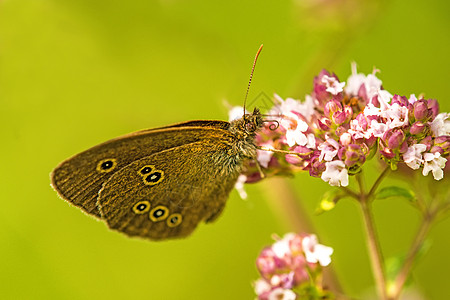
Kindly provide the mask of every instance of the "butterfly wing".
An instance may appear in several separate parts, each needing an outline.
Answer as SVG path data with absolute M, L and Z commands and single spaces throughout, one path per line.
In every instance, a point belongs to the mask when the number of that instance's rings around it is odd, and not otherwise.
M 63 199 L 79 207 L 89 214 L 99 218 L 101 216 L 96 204 L 99 191 L 105 182 L 118 171 L 132 162 L 161 151 L 202 140 L 207 136 L 212 137 L 216 136 L 218 131 L 224 133 L 230 123 L 223 121 L 190 121 L 161 128 L 145 130 L 129 134 L 103 143 L 78 154 L 62 162 L 51 174 L 51 181 L 54 188 Z
M 98 203 L 102 216 L 110 228 L 124 233 L 130 236 L 137 236 L 154 240 L 184 237 L 189 235 L 201 221 L 212 221 L 220 214 L 224 207 L 229 194 L 235 183 L 239 174 L 241 161 L 232 160 L 228 152 L 232 145 L 224 137 L 212 140 L 206 140 L 185 145 L 163 151 L 138 160 L 117 171 L 105 184 L 99 194 Z

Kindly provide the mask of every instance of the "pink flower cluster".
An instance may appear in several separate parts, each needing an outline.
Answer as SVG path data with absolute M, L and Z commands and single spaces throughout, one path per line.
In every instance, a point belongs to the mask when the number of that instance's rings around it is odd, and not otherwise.
M 263 249 L 256 261 L 256 264 L 261 276 L 254 284 L 256 294 L 258 295 L 258 299 L 266 300 L 277 299 L 296 299 L 301 293 L 301 289 L 302 285 L 306 285 L 315 284 L 316 278 L 320 277 L 321 270 L 321 266 L 327 266 L 331 261 L 330 256 L 334 249 L 318 244 L 316 235 L 301 235 L 289 233 L 269 247 Z
M 278 121 L 279 126 L 275 131 L 267 124 L 257 136 L 257 144 L 265 149 L 275 149 L 295 152 L 297 155 L 276 153 L 262 150 L 258 150 L 258 161 L 267 175 L 283 174 L 298 170 L 308 170 L 311 176 L 320 177 L 333 186 L 348 186 L 348 176 L 358 173 L 365 162 L 377 154 L 395 170 L 398 163 L 404 163 L 414 170 L 421 168 L 424 176 L 431 172 L 436 180 L 443 179 L 443 172 L 450 150 L 450 113 L 439 113 L 438 101 L 413 95 L 409 97 L 394 95 L 383 89 L 381 80 L 376 77 L 376 69 L 373 74 L 365 75 L 357 72 L 353 65 L 352 75 L 345 82 L 341 82 L 336 75 L 323 70 L 314 80 L 313 92 L 302 102 L 289 98 L 285 100 L 275 94 L 275 105 L 268 114 Z M 248 183 L 261 179 L 257 169 L 251 165 L 244 174 Z

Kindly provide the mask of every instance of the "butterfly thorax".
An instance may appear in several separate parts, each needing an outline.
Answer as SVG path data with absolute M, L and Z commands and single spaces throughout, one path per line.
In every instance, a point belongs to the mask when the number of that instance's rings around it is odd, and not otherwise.
M 248 158 L 252 159 L 256 158 L 256 150 L 255 139 L 257 131 L 261 128 L 263 124 L 263 120 L 261 115 L 259 109 L 255 108 L 252 114 L 245 114 L 242 118 L 234 120 L 230 124 L 229 130 L 235 138 L 232 144 L 232 148 L 229 154 L 236 157 L 239 161 L 244 158 Z

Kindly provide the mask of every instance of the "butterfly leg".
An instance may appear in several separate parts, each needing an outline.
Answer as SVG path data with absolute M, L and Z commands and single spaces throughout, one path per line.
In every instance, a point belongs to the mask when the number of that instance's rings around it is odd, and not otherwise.
M 255 160 L 256 166 L 261 177 L 261 179 L 265 178 L 265 175 L 262 169 L 260 164 L 256 158 Z

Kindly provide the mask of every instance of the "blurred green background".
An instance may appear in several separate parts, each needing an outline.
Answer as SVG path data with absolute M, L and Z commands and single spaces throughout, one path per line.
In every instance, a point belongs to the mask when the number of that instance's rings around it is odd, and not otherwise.
M 227 119 L 227 111 L 222 100 L 241 106 L 255 52 L 263 42 L 264 48 L 257 66 L 250 94 L 250 100 L 262 92 L 301 99 L 311 90 L 313 77 L 323 68 L 333 71 L 344 81 L 350 73 L 350 61 L 356 61 L 361 71 L 369 74 L 376 65 L 387 91 L 404 95 L 426 93 L 427 97 L 439 99 L 443 111 L 449 111 L 448 79 L 450 44 L 449 1 L 284 1 L 197 1 L 175 0 L 146 1 L 82 0 L 2 0 L 0 6 L 0 130 L 3 141 L 1 145 L 0 232 L 0 299 L 111 299 L 134 298 L 163 299 L 254 299 L 251 282 L 258 277 L 254 262 L 261 249 L 271 242 L 271 233 L 283 234 L 291 229 L 268 191 L 275 182 L 270 180 L 246 187 L 250 198 L 243 202 L 233 190 L 224 214 L 214 225 L 201 225 L 189 239 L 164 242 L 151 242 L 127 238 L 82 213 L 59 198 L 49 185 L 49 172 L 63 159 L 113 137 L 133 131 L 193 119 Z M 335 210 L 323 215 L 311 217 L 322 243 L 334 247 L 333 265 L 347 294 L 364 300 L 374 289 L 365 247 L 358 206 L 345 200 Z M 450 221 L 438 223 L 431 233 L 432 247 L 414 271 L 415 288 L 427 299 L 446 299 L 449 295 L 447 271 L 450 267 L 448 256 Z M 418 214 L 403 201 L 383 201 L 375 205 L 376 219 L 386 256 L 403 254 L 416 231 Z M 295 189 L 307 214 L 313 215 L 321 194 L 330 188 L 319 179 L 300 174 L 287 182 Z

